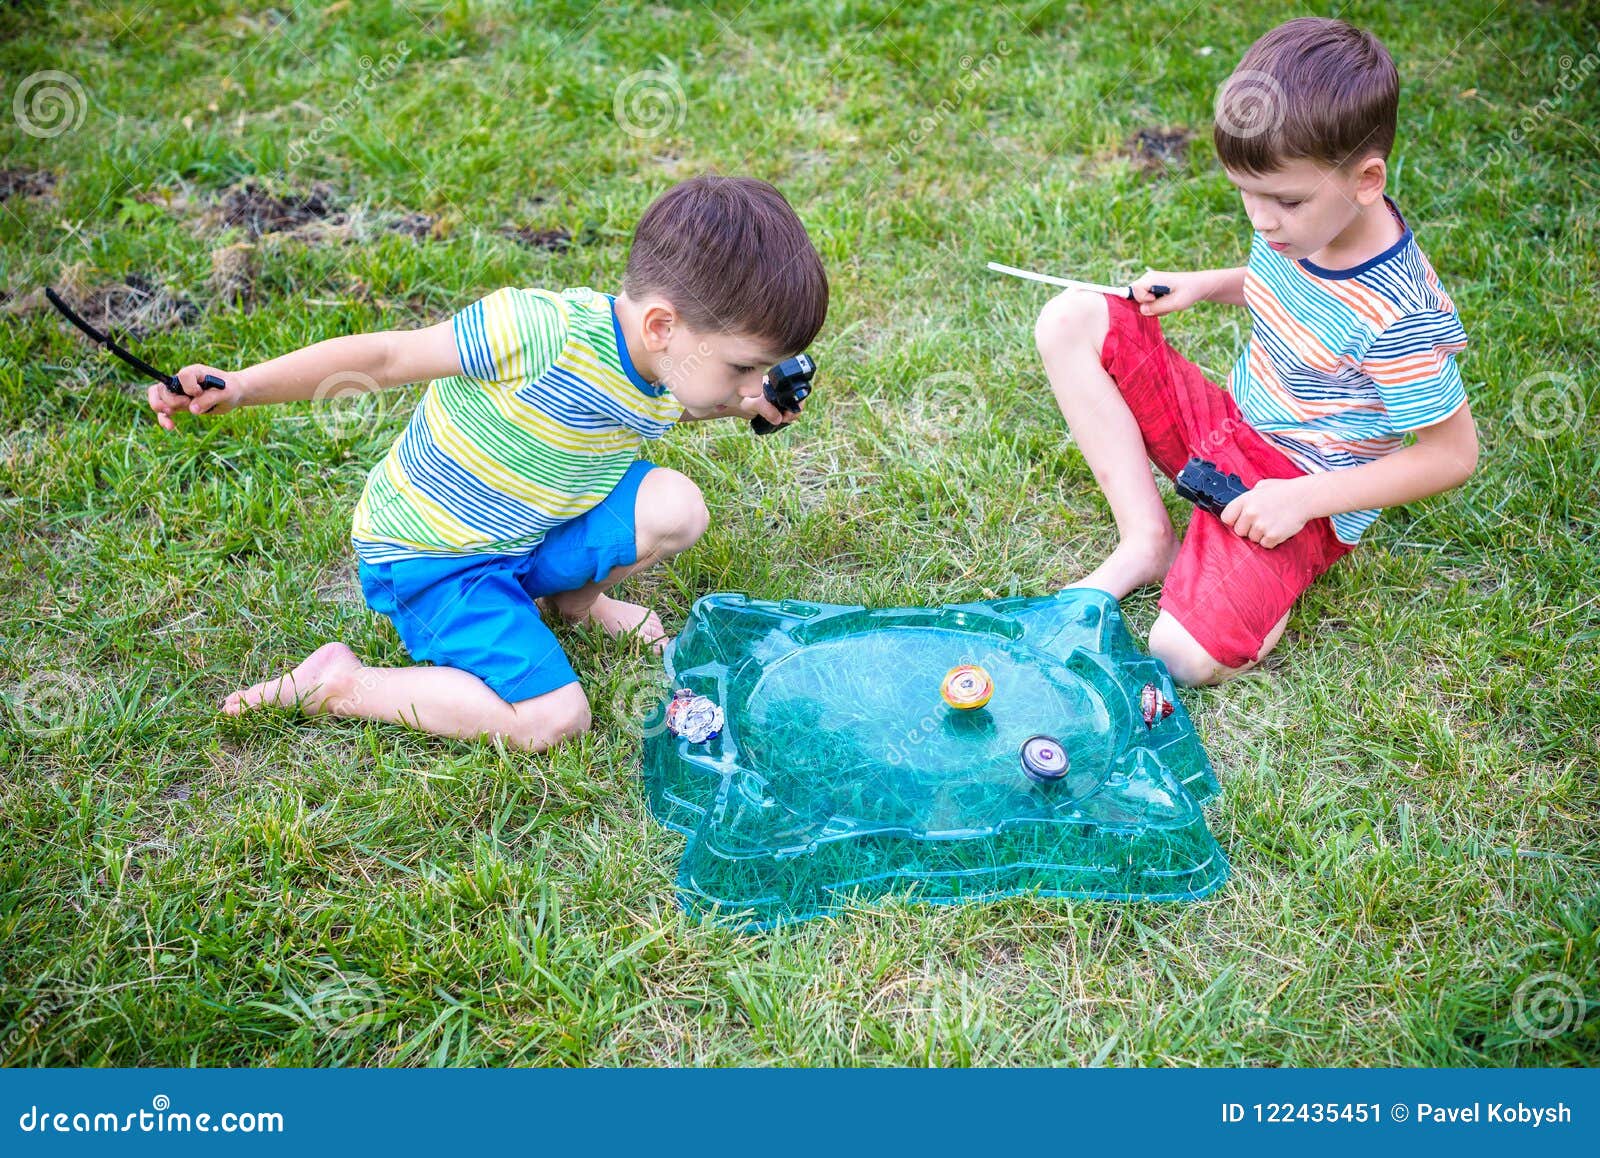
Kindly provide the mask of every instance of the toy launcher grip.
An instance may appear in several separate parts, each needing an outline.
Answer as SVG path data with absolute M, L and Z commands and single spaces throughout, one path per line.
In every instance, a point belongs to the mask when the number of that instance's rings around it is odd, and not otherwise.
M 201 379 L 200 384 L 203 389 L 226 389 L 226 382 L 215 375 L 207 374 Z M 171 393 L 180 394 L 184 392 L 176 376 L 172 376 L 164 384 Z
M 767 400 L 784 413 L 797 413 L 801 408 L 801 404 L 812 393 L 812 381 L 816 372 L 815 362 L 806 354 L 802 353 L 771 368 L 763 381 L 764 394 Z M 751 428 L 757 435 L 766 436 L 781 427 L 759 415 L 751 420 Z

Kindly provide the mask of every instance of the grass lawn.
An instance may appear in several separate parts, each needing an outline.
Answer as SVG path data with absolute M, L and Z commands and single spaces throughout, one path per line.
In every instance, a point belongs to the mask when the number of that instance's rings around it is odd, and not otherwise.
M 1462 490 L 1394 512 L 1302 602 L 1261 674 L 1186 696 L 1225 787 L 1209 818 L 1236 871 L 1222 892 L 1186 907 L 1021 899 L 949 909 L 887 904 L 753 938 L 688 923 L 670 889 L 682 843 L 645 814 L 634 709 L 652 657 L 585 631 L 563 634 L 596 712 L 584 741 L 540 757 L 278 712 L 224 719 L 220 697 L 340 638 L 370 661 L 405 661 L 393 629 L 361 605 L 347 528 L 366 471 L 398 433 L 420 391 L 244 412 L 163 434 L 142 402 L 143 383 L 66 330 L 32 291 L 50 282 L 134 334 L 156 364 L 242 366 L 339 333 L 429 324 L 502 284 L 617 288 L 634 219 L 673 180 L 710 169 L 774 180 L 812 228 L 833 280 L 817 396 L 800 428 L 763 440 L 728 422 L 677 429 L 651 453 L 701 483 L 714 517 L 703 543 L 630 589 L 676 630 L 694 597 L 716 590 L 884 606 L 1051 592 L 1094 564 L 1113 542 L 1109 512 L 1053 405 L 1030 336 L 1045 290 L 986 273 L 988 258 L 1100 279 L 1243 262 L 1249 227 L 1210 147 L 1211 95 L 1252 39 L 1300 7 L 1177 2 L 548 4 L 117 2 L 11 6 L 1 11 L 0 312 L 0 1062 L 11 1064 L 1586 1064 L 1600 1059 L 1600 680 L 1597 187 L 1600 183 L 1600 9 L 1594 4 L 1363 2 L 1329 7 L 1381 35 L 1399 62 L 1404 91 L 1391 188 L 1462 313 L 1473 343 L 1461 361 L 1484 445 L 1480 473 Z M 1173 341 L 1221 380 L 1247 329 L 1244 311 L 1207 305 L 1171 320 Z M 1124 605 L 1141 632 L 1156 615 L 1149 590 Z

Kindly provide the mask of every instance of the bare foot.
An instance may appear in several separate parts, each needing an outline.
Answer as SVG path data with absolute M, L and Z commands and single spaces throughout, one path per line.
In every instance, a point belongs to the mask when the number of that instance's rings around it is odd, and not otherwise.
M 1084 578 L 1067 585 L 1071 588 L 1087 587 L 1106 591 L 1119 600 L 1137 588 L 1164 580 L 1173 563 L 1179 547 L 1178 539 L 1168 530 L 1167 534 L 1144 539 L 1122 541 L 1102 563 Z
M 667 637 L 657 614 L 646 607 L 614 599 L 604 594 L 598 594 L 586 613 L 575 616 L 569 614 L 556 599 L 550 602 L 568 623 L 578 624 L 590 621 L 600 626 L 610 636 L 616 638 L 636 634 L 657 651 L 665 644 Z
M 230 694 L 223 703 L 221 711 L 232 716 L 262 705 L 296 707 L 310 716 L 326 710 L 328 702 L 347 688 L 360 664 L 354 652 L 343 643 L 331 642 L 317 649 L 289 673 L 276 679 L 264 681 Z

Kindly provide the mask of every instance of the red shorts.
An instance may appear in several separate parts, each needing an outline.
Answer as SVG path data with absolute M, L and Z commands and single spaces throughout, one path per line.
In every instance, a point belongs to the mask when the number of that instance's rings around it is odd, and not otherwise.
M 1329 518 L 1319 518 L 1271 550 L 1238 535 L 1215 516 L 1195 508 L 1159 603 L 1217 662 L 1234 669 L 1258 660 L 1263 640 L 1314 580 L 1353 548 L 1337 539 Z M 1171 478 L 1194 456 L 1210 460 L 1251 486 L 1263 478 L 1294 478 L 1306 473 L 1248 424 L 1229 393 L 1206 379 L 1200 369 L 1173 350 L 1164 338 L 1158 319 L 1142 315 L 1136 303 L 1107 295 L 1109 327 L 1101 355 L 1102 364 L 1117 384 L 1140 429 L 1150 461 Z

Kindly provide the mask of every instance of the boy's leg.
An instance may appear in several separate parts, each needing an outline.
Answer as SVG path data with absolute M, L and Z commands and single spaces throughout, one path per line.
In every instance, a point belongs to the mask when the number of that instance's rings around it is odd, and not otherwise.
M 580 684 L 574 682 L 513 704 L 505 701 L 478 677 L 458 668 L 433 666 L 394 668 L 365 667 L 342 642 L 322 646 L 288 674 L 231 694 L 224 703 L 223 712 L 236 715 L 250 708 L 267 705 L 297 708 L 308 715 L 324 714 L 404 724 L 434 734 L 464 739 L 499 737 L 517 747 L 539 752 L 566 738 L 588 730 L 591 711 Z
M 399 723 L 440 735 L 468 739 L 496 736 L 517 747 L 540 750 L 589 728 L 589 703 L 559 644 L 517 576 L 519 557 L 408 558 L 359 567 L 367 605 L 391 620 L 412 658 L 435 665 L 398 668 L 366 667 L 345 644 L 325 644 L 287 675 L 229 695 L 222 709 L 232 715 L 263 704 L 298 708 L 308 714 L 327 714 Z
M 1071 433 L 1111 506 L 1120 541 L 1109 557 L 1074 586 L 1099 588 L 1119 599 L 1140 586 L 1161 581 L 1171 566 L 1179 544 L 1152 475 L 1145 439 L 1117 384 L 1101 362 L 1109 325 L 1106 297 L 1096 293 L 1069 290 L 1048 302 L 1037 321 L 1035 337 L 1054 395 Z
M 1102 566 L 1077 585 L 1102 587 L 1120 598 L 1137 583 L 1123 584 L 1124 579 L 1164 580 L 1159 615 L 1150 635 L 1150 652 L 1163 660 L 1179 683 L 1218 683 L 1254 666 L 1281 638 L 1291 606 L 1313 581 L 1351 548 L 1338 541 L 1327 519 L 1314 521 L 1291 539 L 1270 550 L 1241 538 L 1210 514 L 1194 511 L 1181 545 L 1176 544 L 1146 458 L 1171 478 L 1194 453 L 1215 461 L 1252 485 L 1264 477 L 1289 478 L 1304 473 L 1244 420 L 1232 398 L 1168 345 L 1156 320 L 1142 316 L 1131 303 L 1074 290 L 1053 300 L 1041 315 L 1036 333 L 1057 400 L 1112 507 L 1123 541 Z M 1128 550 L 1135 538 L 1157 522 L 1166 537 L 1158 571 L 1139 571 L 1150 551 Z
M 432 733 L 460 738 L 497 737 L 535 752 L 588 729 L 591 719 L 588 701 L 540 617 L 527 583 L 553 582 L 551 602 L 572 621 L 595 620 L 614 634 L 642 629 L 648 639 L 662 636 L 659 620 L 645 608 L 610 599 L 603 593 L 623 578 L 683 551 L 704 533 L 709 517 L 697 486 L 680 473 L 640 463 L 624 491 L 613 497 L 627 508 L 623 513 L 605 505 L 546 538 L 553 551 L 534 554 L 543 569 L 520 579 L 494 561 L 470 564 L 459 580 L 398 583 L 396 576 L 363 567 L 363 585 L 370 606 L 391 618 L 414 658 L 432 660 L 437 667 L 366 668 L 346 645 L 333 642 L 320 648 L 288 674 L 231 694 L 222 707 L 230 715 L 264 704 L 299 708 L 305 712 L 401 723 Z M 512 701 L 519 687 L 549 689 Z M 581 581 L 601 566 L 606 568 L 599 580 Z M 471 671 L 492 672 L 493 687 Z M 609 559 L 633 560 L 608 567 Z
M 1196 510 L 1191 516 L 1185 537 L 1160 594 L 1160 612 L 1149 636 L 1149 651 L 1165 662 L 1177 682 L 1193 685 L 1218 684 L 1254 667 L 1281 639 L 1292 607 L 1319 576 L 1351 550 L 1337 538 L 1329 519 L 1315 519 L 1287 540 L 1269 549 L 1240 536 L 1208 512 Z M 1264 478 L 1292 478 L 1302 473 L 1282 452 L 1246 424 L 1237 423 L 1209 446 L 1220 466 L 1237 474 L 1251 487 Z
M 1175 681 L 1188 686 L 1203 686 L 1220 684 L 1254 667 L 1270 653 L 1279 641 L 1287 625 L 1289 613 L 1285 612 L 1272 628 L 1260 646 L 1256 659 L 1238 667 L 1227 667 L 1214 657 L 1168 612 L 1162 610 L 1152 626 L 1148 642 L 1150 653 L 1164 662 Z
M 631 575 L 671 558 L 696 543 L 708 527 L 710 517 L 698 486 L 684 474 L 667 468 L 651 467 L 639 483 L 631 514 L 635 561 L 613 567 L 602 577 L 572 589 L 551 592 L 544 598 L 568 623 L 595 622 L 613 636 L 635 632 L 658 647 L 665 643 L 665 632 L 654 610 L 612 598 L 606 592 Z M 603 524 L 608 515 L 603 509 L 587 517 Z

